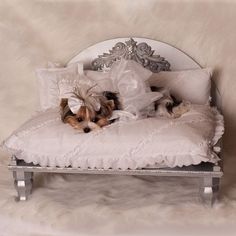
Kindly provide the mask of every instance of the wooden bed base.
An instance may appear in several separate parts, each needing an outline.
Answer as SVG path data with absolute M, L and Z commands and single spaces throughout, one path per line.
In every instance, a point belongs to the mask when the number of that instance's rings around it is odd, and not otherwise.
M 13 173 L 15 185 L 18 195 L 16 199 L 22 201 L 27 200 L 32 192 L 33 182 L 33 175 L 35 172 L 52 173 L 59 173 L 82 174 L 100 174 L 123 175 L 130 175 L 137 176 L 135 175 L 152 176 L 183 177 L 200 178 L 199 190 L 200 198 L 204 204 L 212 206 L 217 199 L 219 194 L 219 190 L 220 180 L 223 175 L 222 169 L 219 165 L 215 165 L 211 163 L 202 163 L 198 165 L 193 165 L 185 167 L 167 168 L 145 168 L 133 170 L 114 170 L 110 169 L 106 170 L 102 169 L 88 169 L 84 170 L 79 168 L 63 167 L 65 168 L 55 167 L 42 167 L 38 165 L 30 164 L 26 163 L 22 160 L 18 160 L 17 158 L 13 156 L 10 164 L 8 167 Z

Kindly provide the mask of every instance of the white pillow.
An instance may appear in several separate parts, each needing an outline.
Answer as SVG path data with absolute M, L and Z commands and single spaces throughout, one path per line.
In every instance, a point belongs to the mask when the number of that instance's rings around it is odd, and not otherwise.
M 79 63 L 70 64 L 66 67 L 61 67 L 61 65 L 56 63 L 48 63 L 48 68 L 41 68 L 36 70 L 36 74 L 38 79 L 38 85 L 40 102 L 40 106 L 42 110 L 46 110 L 46 109 L 58 107 L 60 102 L 60 98 L 68 98 L 76 85 L 81 78 L 90 80 L 89 82 L 92 84 L 98 84 L 94 90 L 98 92 L 107 91 L 114 91 L 111 79 L 110 78 L 109 73 L 100 72 L 88 70 L 83 71 L 83 65 Z
M 150 103 L 161 98 L 163 94 L 156 92 L 151 92 L 149 86 L 146 81 L 152 74 L 152 72 L 146 69 L 141 65 L 135 61 L 122 59 L 118 62 L 114 62 L 110 71 L 111 79 L 113 83 L 114 89 L 118 91 L 120 95 L 120 102 L 121 100 L 123 110 L 131 113 L 137 116 L 137 118 L 142 118 L 149 115 L 152 115 L 152 112 L 154 112 L 154 105 Z
M 150 77 L 148 81 L 151 87 L 152 86 L 165 87 L 170 89 L 171 94 L 173 94 L 177 99 L 181 100 L 185 100 L 195 104 L 208 104 L 210 100 L 211 80 L 212 73 L 212 69 L 207 68 L 205 69 L 186 70 L 182 71 L 166 71 L 155 73 Z
M 53 108 L 59 106 L 60 99 L 60 95 L 59 86 L 60 84 L 60 87 L 68 87 L 69 85 L 70 89 L 75 83 L 76 78 L 77 80 L 78 69 L 78 65 L 76 64 L 71 64 L 67 67 L 59 67 L 58 68 L 56 64 L 50 64 L 53 66 L 49 68 L 44 68 L 38 69 L 37 68 L 36 73 L 38 80 L 38 86 L 39 92 L 40 106 L 42 110 L 47 110 L 45 109 Z M 61 94 L 65 93 L 65 91 L 61 92 Z
M 97 92 L 110 91 L 114 91 L 114 90 L 111 79 L 109 77 L 108 73 L 106 73 L 95 71 L 87 70 L 83 71 L 83 66 L 82 64 L 78 64 L 78 74 L 71 79 L 69 80 L 62 80 L 58 81 L 59 96 L 60 100 L 62 98 L 67 98 L 71 96 L 71 94 L 76 86 L 80 87 L 81 86 L 85 86 L 88 88 L 93 86 L 92 91 Z
M 96 84 L 97 84 L 96 91 L 101 92 L 105 91 L 109 91 L 113 92 L 115 91 L 112 82 L 111 77 L 109 72 L 101 72 L 89 70 L 85 70 L 84 73 L 84 75 L 90 79 Z

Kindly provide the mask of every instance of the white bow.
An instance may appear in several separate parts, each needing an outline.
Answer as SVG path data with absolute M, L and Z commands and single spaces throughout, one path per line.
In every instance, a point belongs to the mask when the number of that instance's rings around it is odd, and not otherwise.
M 96 111 L 99 111 L 101 107 L 100 101 L 99 97 L 102 96 L 92 91 L 92 88 L 95 86 L 79 86 L 74 89 L 74 92 L 72 96 L 68 98 L 68 105 L 73 114 L 76 114 L 81 107 L 82 106 L 86 106 Z

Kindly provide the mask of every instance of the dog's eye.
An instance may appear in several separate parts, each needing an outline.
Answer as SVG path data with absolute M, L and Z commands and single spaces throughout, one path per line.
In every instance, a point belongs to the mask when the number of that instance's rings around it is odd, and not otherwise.
M 95 119 L 94 117 L 91 121 L 95 123 L 99 120 L 96 116 Z
M 77 118 L 78 122 L 82 122 L 84 120 L 80 117 Z

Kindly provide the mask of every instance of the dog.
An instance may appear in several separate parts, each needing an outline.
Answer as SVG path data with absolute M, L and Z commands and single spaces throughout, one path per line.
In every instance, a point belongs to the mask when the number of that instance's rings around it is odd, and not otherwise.
M 172 118 L 178 118 L 190 110 L 190 103 L 182 101 L 177 100 L 172 94 L 170 94 L 169 90 L 162 87 L 152 86 L 150 87 L 152 92 L 158 92 L 162 93 L 163 97 L 160 99 L 154 102 L 155 110 L 155 116 L 159 117 L 157 116 Z
M 93 130 L 101 128 L 114 122 L 117 118 L 113 120 L 110 119 L 114 110 L 121 110 L 121 103 L 119 100 L 118 94 L 110 91 L 105 91 L 100 93 L 92 92 L 91 91 L 93 87 L 87 89 L 83 89 L 76 87 L 72 97 L 78 100 L 77 102 L 79 105 L 75 110 L 70 106 L 70 102 L 68 98 L 62 98 L 60 106 L 61 108 L 61 118 L 64 123 L 67 123 L 76 129 L 88 133 Z M 158 117 L 178 118 L 185 113 L 189 111 L 189 104 L 185 102 L 179 101 L 172 95 L 171 95 L 167 89 L 161 87 L 151 86 L 151 92 L 160 92 L 164 96 L 160 99 L 154 102 L 155 110 L 155 116 Z
M 92 92 L 92 87 L 88 88 L 88 89 L 76 87 L 71 98 L 62 98 L 60 103 L 61 111 L 61 120 L 65 123 L 67 123 L 76 129 L 85 132 L 83 133 L 88 133 L 93 130 L 98 129 L 107 125 L 111 124 L 115 120 L 110 120 L 113 110 L 117 110 L 120 109 L 120 105 L 117 93 L 106 91 L 100 93 Z M 76 105 L 73 109 L 73 99 L 76 100 Z

